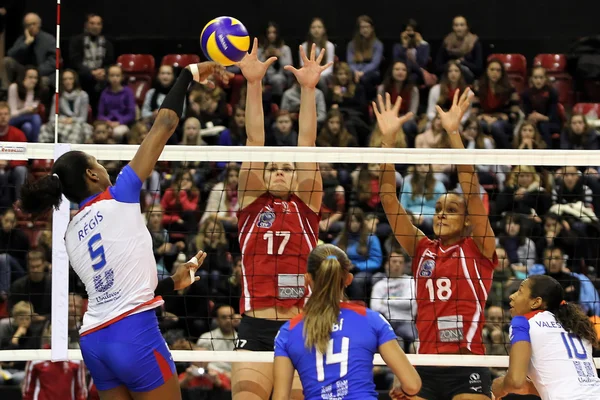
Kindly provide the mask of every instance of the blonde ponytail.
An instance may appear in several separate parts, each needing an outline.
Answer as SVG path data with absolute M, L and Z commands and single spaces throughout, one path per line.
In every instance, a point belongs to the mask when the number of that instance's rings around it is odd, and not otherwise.
M 316 247 L 309 257 L 308 271 L 311 275 L 313 283 L 312 288 L 312 293 L 303 311 L 304 317 L 304 330 L 305 346 L 309 349 L 313 347 L 324 355 L 327 350 L 333 325 L 338 322 L 340 311 L 340 302 L 344 297 L 344 289 L 350 263 L 345 253 L 334 245 L 324 245 Z

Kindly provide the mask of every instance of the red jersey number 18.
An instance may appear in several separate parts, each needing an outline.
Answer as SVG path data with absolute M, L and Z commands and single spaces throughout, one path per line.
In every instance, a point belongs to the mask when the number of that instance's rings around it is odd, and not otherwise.
M 452 294 L 451 279 L 442 277 L 437 279 L 427 279 L 425 286 L 429 293 L 429 298 L 432 303 L 437 299 L 442 301 L 446 301 L 451 298 Z

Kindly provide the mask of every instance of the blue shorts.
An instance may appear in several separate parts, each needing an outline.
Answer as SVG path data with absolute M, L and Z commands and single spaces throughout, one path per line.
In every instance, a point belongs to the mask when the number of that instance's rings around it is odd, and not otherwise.
M 123 385 L 133 392 L 147 392 L 163 385 L 176 371 L 174 362 L 166 343 L 160 332 L 155 310 L 149 310 L 129 316 L 104 328 L 81 337 L 80 345 L 85 365 L 89 370 L 98 390 L 104 391 Z

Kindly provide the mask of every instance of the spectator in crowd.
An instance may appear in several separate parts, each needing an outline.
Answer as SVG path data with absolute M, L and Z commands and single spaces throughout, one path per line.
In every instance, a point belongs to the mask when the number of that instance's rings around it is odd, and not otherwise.
M 365 213 L 359 208 L 353 207 L 348 210 L 345 225 L 340 234 L 332 243 L 346 252 L 354 268 L 354 278 L 347 290 L 349 297 L 354 300 L 365 300 L 370 292 L 369 287 L 373 273 L 381 267 L 382 261 L 382 252 L 380 243 L 378 238 L 370 232 L 369 228 L 365 221 Z
M 27 13 L 23 20 L 24 31 L 23 35 L 19 36 L 13 46 L 8 50 L 7 55 L 3 60 L 3 68 L 0 68 L 3 72 L 2 81 L 2 85 L 4 89 L 19 79 L 25 71 L 25 66 L 30 65 L 34 66 L 38 71 L 44 86 L 50 86 L 54 87 L 55 82 L 56 62 L 56 39 L 51 35 L 41 30 L 42 20 L 36 13 Z
M 370 308 L 380 313 L 389 321 L 398 337 L 404 341 L 405 345 L 405 350 L 408 350 L 408 345 L 415 341 L 417 337 L 415 322 L 416 312 L 416 300 L 415 281 L 410 272 L 410 266 L 406 253 L 400 248 L 394 247 L 391 252 L 385 266 L 387 276 L 373 285 L 371 295 Z
M 69 60 L 72 67 L 78 73 L 83 90 L 89 94 L 91 98 L 91 103 L 94 110 L 100 94 L 107 84 L 107 69 L 115 62 L 115 58 L 113 44 L 102 35 L 103 25 L 103 20 L 101 16 L 93 13 L 87 15 L 83 33 L 72 38 L 69 44 Z
M 431 127 L 424 132 L 416 136 L 415 143 L 415 148 L 450 148 L 450 140 L 447 132 L 443 128 L 438 114 L 432 120 Z
M 275 125 L 272 129 L 271 135 L 270 144 L 276 146 L 297 146 L 298 140 L 298 134 L 294 128 L 292 118 L 289 112 L 282 110 L 277 114 Z
M 323 197 L 321 209 L 321 219 L 319 226 L 321 232 L 326 232 L 337 233 L 342 229 L 343 223 L 341 222 L 344 216 L 345 208 L 345 189 L 340 183 L 338 177 L 338 172 L 330 163 L 320 163 L 319 168 L 321 173 L 323 184 Z
M 452 32 L 445 37 L 442 45 L 439 49 L 435 59 L 435 67 L 439 75 L 443 73 L 449 61 L 454 60 L 459 62 L 462 74 L 468 83 L 472 83 L 481 73 L 483 69 L 483 64 L 482 47 L 478 36 L 472 33 L 465 17 L 458 15 L 453 20 Z
M 42 333 L 44 328 L 44 322 L 34 319 L 36 308 L 29 302 L 22 300 L 12 306 L 10 319 L 5 319 L 0 321 L 0 348 L 8 350 L 32 350 L 41 348 Z M 19 385 L 25 377 L 24 362 L 15 362 L 8 368 L 8 372 L 12 375 L 12 381 Z
M 356 196 L 357 204 L 364 212 L 370 212 L 379 211 L 381 207 L 379 192 L 380 176 L 379 164 L 374 163 L 372 164 L 363 164 L 351 174 L 353 185 L 353 191 Z
M 83 300 L 82 296 L 76 293 L 69 293 L 69 300 L 68 323 L 68 330 L 69 340 L 68 347 L 72 349 L 80 349 L 79 342 L 79 330 L 82 326 L 84 310 L 83 307 Z M 50 334 L 45 338 L 50 340 Z
M 181 388 L 189 390 L 193 393 L 213 391 L 225 391 L 229 392 L 231 389 L 231 374 L 227 372 L 224 372 L 212 363 L 202 362 L 193 362 L 186 370 L 185 372 L 179 375 L 179 383 Z M 200 347 L 193 350 L 206 350 Z
M 196 218 L 196 213 L 200 199 L 200 191 L 194 184 L 192 174 L 187 170 L 183 169 L 178 171 L 173 180 L 171 186 L 165 192 L 160 203 L 164 211 L 163 224 L 167 229 L 172 239 L 182 239 L 186 233 L 195 232 Z
M 289 89 L 285 91 L 281 103 L 280 110 L 288 111 L 291 115 L 293 120 L 297 122 L 300 105 L 300 87 L 298 83 L 294 82 L 293 86 Z M 317 87 L 315 92 L 317 109 L 317 121 L 319 125 L 325 122 L 327 115 L 327 110 L 324 93 Z
M 501 307 L 503 308 L 508 307 L 510 294 L 514 293 L 515 289 L 518 289 L 520 283 L 526 276 L 526 272 L 520 273 L 519 271 L 519 278 L 515 277 L 515 272 L 506 253 L 506 250 L 502 247 L 497 247 L 496 251 L 498 258 L 498 263 L 494 270 L 493 280 L 487 303 L 487 304 Z
M 14 305 L 21 301 L 25 301 L 30 302 L 35 310 L 38 314 L 37 319 L 42 320 L 46 319 L 50 314 L 51 308 L 51 277 L 48 271 L 49 267 L 47 262 L 44 258 L 44 253 L 37 249 L 30 249 L 27 254 L 27 275 L 14 281 L 10 289 L 9 300 L 10 305 Z
M 552 134 L 560 132 L 560 127 L 561 123 L 558 110 L 559 102 L 559 96 L 557 90 L 552 87 L 549 83 L 546 74 L 546 70 L 542 67 L 534 67 L 531 73 L 530 84 L 528 88 L 521 94 L 522 108 L 528 122 L 535 124 L 541 134 L 548 147 L 552 148 Z
M 510 350 L 510 339 L 504 316 L 504 311 L 502 307 L 493 305 L 486 309 L 485 312 L 486 323 L 483 328 L 482 335 L 483 340 L 486 350 L 486 355 L 491 355 L 506 356 Z M 504 373 L 502 369 L 494 368 L 490 368 L 493 376 L 499 376 Z
M 220 305 L 214 306 L 214 314 L 217 327 L 214 329 L 201 335 L 196 344 L 198 347 L 213 351 L 233 351 L 234 349 L 235 340 L 237 340 L 237 334 L 233 325 L 233 319 L 235 316 L 235 311 L 230 305 Z M 231 372 L 231 363 L 220 362 L 218 363 L 214 363 L 216 367 L 228 372 Z
M 29 250 L 30 245 L 27 237 L 21 230 L 17 228 L 17 217 L 15 211 L 10 208 L 3 213 L 1 222 L 0 239 L 0 299 L 6 300 L 11 282 L 16 280 L 26 275 L 25 267 L 26 263 L 26 256 Z
M 291 80 L 291 76 L 283 67 L 294 64 L 290 47 L 286 45 L 280 35 L 278 25 L 274 22 L 270 21 L 267 25 L 265 34 L 260 43 L 257 56 L 260 61 L 264 62 L 271 57 L 277 57 L 277 60 L 267 69 L 265 80 L 265 84 L 271 86 L 271 93 L 274 103 L 279 103 L 284 92 L 288 87 Z
M 400 202 L 405 209 L 412 214 L 416 222 L 415 225 L 425 232 L 432 232 L 433 226 L 433 217 L 435 214 L 436 203 L 440 196 L 446 193 L 446 189 L 443 183 L 437 179 L 431 169 L 431 165 L 424 164 L 414 166 L 413 173 L 405 177 L 400 198 Z
M 468 149 L 495 149 L 495 144 L 494 139 L 485 134 L 477 118 L 471 116 L 464 124 L 463 131 L 462 129 L 461 134 L 465 148 Z
M 510 212 L 518 213 L 533 219 L 538 215 L 545 215 L 551 207 L 551 195 L 545 188 L 540 176 L 533 166 L 515 166 L 511 171 L 505 183 L 504 190 L 498 194 L 496 201 L 496 211 L 498 215 Z
M 544 265 L 546 269 L 546 274 L 559 282 L 563 289 L 565 294 L 564 301 L 576 303 L 579 301 L 581 292 L 581 282 L 578 278 L 567 271 L 565 269 L 564 251 L 559 247 L 547 247 L 544 252 Z
M 237 315 L 239 312 L 240 300 L 243 280 L 242 273 L 241 257 L 238 256 L 234 262 L 232 274 L 228 278 L 227 280 L 220 280 L 216 293 L 213 297 L 216 303 L 230 305 L 235 311 Z
M 185 121 L 183 125 L 183 137 L 180 145 L 206 145 L 206 143 L 203 139 L 201 133 L 201 123 L 197 118 L 193 117 L 188 117 Z
M 335 59 L 335 45 L 329 41 L 324 23 L 321 18 L 313 18 L 311 22 L 307 36 L 307 40 L 301 44 L 305 52 L 309 57 L 313 42 L 316 46 L 316 58 L 324 48 L 326 52 L 322 61 L 322 65 L 326 65 L 331 62 L 332 64 Z M 328 81 L 333 73 L 333 65 L 327 69 L 321 72 L 319 87 L 322 91 L 326 91 L 328 86 Z M 300 55 L 300 66 L 303 66 L 303 61 Z
M 348 43 L 346 59 L 354 75 L 350 77 L 356 82 L 364 85 L 367 98 L 369 100 L 374 99 L 376 92 L 376 88 L 380 81 L 380 75 L 379 71 L 383 56 L 384 47 L 382 42 L 378 39 L 376 35 L 372 18 L 366 15 L 362 15 L 357 18 L 356 25 L 356 29 L 353 40 Z
M 435 85 L 430 89 L 427 108 L 427 118 L 430 124 L 437 115 L 438 115 L 435 107 L 439 106 L 444 110 L 449 110 L 452 104 L 452 100 L 457 90 L 460 94 L 467 88 L 467 84 L 462 74 L 460 63 L 454 60 L 448 62 L 442 75 L 440 83 Z M 464 124 L 470 117 L 470 108 L 465 114 L 461 122 Z
M 407 64 L 402 61 L 395 61 L 388 70 L 384 76 L 383 83 L 379 88 L 379 94 L 390 93 L 392 104 L 395 104 L 397 98 L 401 96 L 402 102 L 399 114 L 402 116 L 410 112 L 417 115 L 420 100 L 418 88 L 409 80 L 408 69 Z M 418 132 L 418 127 L 415 119 L 411 119 L 403 124 L 402 129 L 406 136 L 408 147 L 414 147 L 415 139 Z
M 175 78 L 173 66 L 169 65 L 162 65 L 159 69 L 155 85 L 146 94 L 141 112 L 141 116 L 145 121 L 147 123 L 152 124 L 156 117 L 158 110 L 166 96 L 172 87 L 175 81 Z
M 24 67 L 23 74 L 16 82 L 11 84 L 8 91 L 8 102 L 10 107 L 11 117 L 10 124 L 22 130 L 25 134 L 29 142 L 37 142 L 42 122 L 41 117 L 38 113 L 38 107 L 40 103 L 41 89 L 39 78 L 39 73 L 35 67 Z
M 600 148 L 599 141 L 599 133 L 588 125 L 586 116 L 578 113 L 572 114 L 561 135 L 561 149 L 566 150 L 596 150 Z
M 543 219 L 543 235 L 536 241 L 537 263 L 544 264 L 544 253 L 547 248 L 560 247 L 568 257 L 569 264 L 573 265 L 580 261 L 583 255 L 581 249 L 577 249 L 578 236 L 572 231 L 570 226 L 566 220 L 560 215 L 553 213 L 547 213 Z
M 320 147 L 357 147 L 357 140 L 348 130 L 345 125 L 342 113 L 337 109 L 333 109 L 328 112 L 326 121 L 317 138 L 316 144 Z
M 162 226 L 163 214 L 164 214 L 162 208 L 159 204 L 154 204 L 148 212 L 148 217 L 147 227 L 151 236 L 154 255 L 156 262 L 158 275 L 159 280 L 164 278 L 170 276 L 167 265 L 172 265 L 176 258 L 177 252 L 183 250 L 185 246 L 184 242 L 177 242 L 177 244 L 170 243 L 168 231 Z
M 224 225 L 213 215 L 200 223 L 198 234 L 195 238 L 193 247 L 188 251 L 189 255 L 202 249 L 207 255 L 202 268 L 197 272 L 203 277 L 210 277 L 209 285 L 209 289 L 212 293 L 217 290 L 218 284 L 221 277 L 227 277 L 231 270 L 229 247 Z
M 472 104 L 473 112 L 477 117 L 482 125 L 483 129 L 493 137 L 498 147 L 504 149 L 510 148 L 509 144 L 513 135 L 513 128 L 519 117 L 519 98 L 517 93 L 511 84 L 506 73 L 504 65 L 499 59 L 493 59 L 488 62 L 486 71 L 476 84 L 475 91 L 475 97 Z
M 247 138 L 246 134 L 245 121 L 245 108 L 239 106 L 235 106 L 233 118 L 228 129 L 226 129 L 220 133 L 219 141 L 219 145 L 224 146 L 241 146 L 245 145 Z
M 425 83 L 430 86 L 436 77 L 425 70 L 430 60 L 430 46 L 423 38 L 418 25 L 417 21 L 411 18 L 405 25 L 400 37 L 401 41 L 393 46 L 392 53 L 392 59 L 402 61 L 408 66 L 410 78 L 413 82 Z
M 114 144 L 115 142 L 112 136 L 112 129 L 108 122 L 103 120 L 99 120 L 94 122 L 92 136 L 88 139 L 88 143 L 93 144 Z
M 104 121 L 111 127 L 115 141 L 120 143 L 125 135 L 129 130 L 128 125 L 132 124 L 135 120 L 136 114 L 136 106 L 134 92 L 128 87 L 123 85 L 123 75 L 121 67 L 116 64 L 108 68 L 108 76 L 109 86 L 102 91 L 99 101 L 97 119 Z
M 27 161 L 19 160 L 12 160 L 10 161 L 0 161 L 0 169 L 3 173 L 0 175 L 7 179 L 5 189 L 9 188 L 9 184 L 14 187 L 14 192 L 8 194 L 8 198 L 4 202 L 3 206 L 10 206 L 16 197 L 17 200 L 20 196 L 20 189 L 27 177 L 28 172 L 27 167 Z M 0 102 L 0 142 L 27 142 L 26 134 L 16 127 L 10 125 L 11 108 L 7 102 Z
M 513 140 L 513 148 L 518 149 L 526 149 L 530 150 L 535 149 L 544 149 L 547 147 L 547 143 L 542 137 L 537 129 L 536 124 L 528 121 L 521 124 Z
M 65 143 L 79 144 L 87 142 L 93 131 L 93 127 L 87 123 L 89 108 L 89 97 L 87 93 L 81 89 L 77 73 L 73 70 L 66 68 L 61 75 L 60 96 L 58 100 L 58 120 L 56 120 L 55 113 L 57 107 L 55 95 L 53 101 L 49 116 L 49 122 L 42 126 L 40 134 L 39 141 L 43 143 L 54 143 L 55 125 L 58 124 L 58 143 Z
M 552 191 L 552 203 L 564 205 L 581 202 L 585 208 L 593 209 L 593 200 L 594 194 L 590 187 L 585 182 L 584 176 L 581 173 L 575 166 L 568 166 L 561 169 L 561 171 L 557 171 L 558 178 Z
M 526 235 L 523 222 L 525 221 L 521 214 L 511 213 L 507 213 L 503 220 L 504 230 L 497 237 L 497 243 L 501 245 L 506 251 L 506 253 L 514 269 L 520 272 L 526 272 L 535 264 L 536 254 L 535 243 L 530 239 Z
M 201 124 L 201 131 L 203 139 L 209 144 L 217 144 L 219 139 L 219 134 L 226 129 L 229 124 L 229 116 L 228 105 L 224 98 L 221 95 L 222 91 L 209 91 L 203 90 L 196 99 L 196 102 L 200 101 L 200 111 L 197 117 Z
M 237 221 L 238 223 L 237 213 L 239 209 L 238 186 L 239 173 L 240 167 L 236 164 L 231 164 L 226 167 L 223 180 L 214 185 L 209 195 L 204 212 L 201 219 L 201 223 L 209 219 L 214 217 L 223 224 L 226 232 L 237 232 Z M 203 247 L 198 248 L 203 250 Z

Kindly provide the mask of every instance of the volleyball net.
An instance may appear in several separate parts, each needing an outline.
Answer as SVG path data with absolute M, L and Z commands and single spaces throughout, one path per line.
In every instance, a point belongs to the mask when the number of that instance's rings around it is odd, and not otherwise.
M 532 274 L 548 274 L 559 279 L 569 301 L 578 303 L 594 323 L 600 314 L 596 274 L 599 259 L 600 244 L 600 176 L 597 169 L 599 163 L 596 151 L 412 149 L 184 146 L 167 146 L 150 178 L 144 183 L 140 203 L 153 243 L 159 280 L 167 277 L 198 250 L 207 250 L 208 258 L 198 273 L 202 280 L 184 291 L 164 295 L 165 304 L 160 311 L 159 324 L 176 362 L 270 362 L 273 352 L 233 352 L 232 333 L 241 319 L 239 299 L 245 285 L 240 253 L 257 251 L 238 242 L 237 211 L 242 201 L 237 192 L 240 162 L 319 163 L 324 185 L 318 237 L 320 243 L 334 243 L 347 250 L 353 264 L 355 279 L 346 294 L 352 300 L 365 302 L 388 319 L 408 353 L 421 344 L 415 328 L 416 298 L 409 257 L 401 249 L 383 211 L 379 196 L 379 164 L 390 163 L 396 166 L 397 195 L 415 223 L 426 235 L 434 236 L 433 221 L 436 200 L 445 193 L 460 190 L 455 165 L 474 164 L 481 185 L 479 191 L 495 233 L 499 260 L 492 282 L 481 282 L 480 276 L 470 276 L 474 287 L 492 287 L 484 294 L 486 306 L 476 318 L 487 317 L 483 338 L 487 356 L 449 355 L 408 355 L 414 365 L 508 367 L 509 295 L 516 291 L 521 280 Z M 12 201 L 2 203 L 2 230 L 8 247 L 1 250 L 0 279 L 2 302 L 0 328 L 10 336 L 0 338 L 0 362 L 81 359 L 76 335 L 86 303 L 85 290 L 69 267 L 63 239 L 67 224 L 78 207 L 66 201 L 50 216 L 36 220 L 12 207 Z M 99 159 L 114 180 L 123 166 L 134 157 L 137 145 L 81 145 L 21 143 L 0 143 L 0 162 L 4 166 L 1 185 L 7 200 L 16 186 L 10 171 L 18 166 L 27 168 L 29 179 L 37 179 L 49 173 L 53 160 L 68 150 L 81 150 Z M 268 254 L 281 254 L 293 234 L 306 236 L 309 226 L 302 232 L 277 232 L 264 238 Z M 438 339 L 440 344 L 460 339 L 472 321 L 448 320 Z M 450 298 L 446 280 L 439 278 L 418 295 L 442 302 Z M 279 290 L 279 296 L 292 296 L 294 291 Z M 272 216 L 266 215 L 261 223 L 270 224 Z M 375 364 L 384 364 L 378 355 Z

